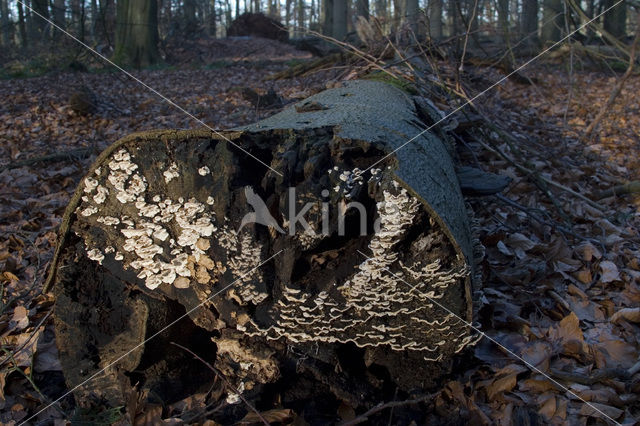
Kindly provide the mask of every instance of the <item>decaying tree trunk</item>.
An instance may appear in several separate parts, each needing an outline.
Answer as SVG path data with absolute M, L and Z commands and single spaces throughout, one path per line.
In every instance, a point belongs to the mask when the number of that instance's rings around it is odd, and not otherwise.
M 217 368 L 234 386 L 227 389 L 227 402 L 237 402 L 236 390 L 263 405 L 293 405 L 310 400 L 364 407 L 400 393 L 430 387 L 450 368 L 452 356 L 478 338 L 463 321 L 472 321 L 471 287 L 474 275 L 474 248 L 468 218 L 448 148 L 429 131 L 389 156 L 385 157 L 424 129 L 413 99 L 401 90 L 381 82 L 359 81 L 320 93 L 264 121 L 223 134 L 282 175 L 269 169 L 210 131 L 162 131 L 134 134 L 119 141 L 101 154 L 78 189 L 63 221 L 63 239 L 59 246 L 50 281 L 56 296 L 56 331 L 61 360 L 68 384 L 73 387 L 116 360 L 100 377 L 80 386 L 74 394 L 80 403 L 101 399 L 112 405 L 125 405 L 133 383 L 168 403 L 204 386 L 209 389 L 214 373 L 169 342 L 174 341 L 194 351 Z M 163 331 L 164 327 L 187 312 L 187 317 Z

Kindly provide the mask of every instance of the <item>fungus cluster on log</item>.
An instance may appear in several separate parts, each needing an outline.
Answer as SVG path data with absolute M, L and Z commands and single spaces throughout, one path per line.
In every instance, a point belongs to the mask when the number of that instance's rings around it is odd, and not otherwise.
M 135 134 L 121 140 L 102 153 L 78 189 L 63 221 L 63 238 L 57 250 L 51 280 L 56 297 L 56 333 L 67 384 L 74 386 L 121 357 L 99 380 L 82 384 L 74 394 L 81 405 L 100 398 L 113 406 L 125 404 L 135 382 L 168 402 L 210 382 L 212 375 L 192 373 L 206 368 L 169 343 L 174 341 L 190 348 L 217 368 L 233 385 L 226 402 L 239 402 L 237 391 L 266 404 L 265 385 L 285 404 L 321 396 L 359 406 L 371 405 L 397 389 L 407 392 L 433 385 L 450 367 L 452 357 L 479 338 L 467 324 L 472 321 L 472 288 L 477 258 L 466 208 L 446 145 L 429 131 L 387 158 L 388 154 L 422 130 L 413 99 L 403 91 L 380 82 L 356 81 L 321 93 L 304 102 L 322 105 L 323 109 L 303 110 L 294 106 L 262 122 L 223 133 L 234 143 L 271 166 L 267 168 L 210 131 L 161 131 Z M 166 330 L 162 328 L 183 315 L 189 316 Z

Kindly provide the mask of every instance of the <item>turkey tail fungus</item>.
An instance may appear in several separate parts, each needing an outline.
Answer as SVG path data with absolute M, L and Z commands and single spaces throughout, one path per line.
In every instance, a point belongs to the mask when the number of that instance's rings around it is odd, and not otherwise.
M 47 284 L 55 294 L 55 325 L 64 375 L 79 405 L 127 406 L 133 387 L 166 404 L 202 389 L 208 390 L 218 373 L 230 383 L 222 397 L 230 404 L 229 419 L 240 420 L 239 394 L 261 407 L 282 406 L 324 416 L 343 403 L 362 411 L 399 392 L 406 395 L 433 387 L 451 368 L 452 358 L 480 337 L 468 325 L 472 320 L 472 288 L 477 275 L 477 250 L 449 149 L 434 133 L 425 131 L 412 96 L 384 82 L 355 81 L 318 94 L 260 122 L 222 133 L 237 147 L 211 131 L 158 131 L 134 134 L 118 141 L 99 156 L 78 188 L 64 218 L 61 238 Z M 184 345 L 216 368 L 213 372 L 171 343 Z M 271 169 L 259 164 L 237 146 L 270 165 Z M 104 368 L 103 375 L 84 383 L 94 374 Z

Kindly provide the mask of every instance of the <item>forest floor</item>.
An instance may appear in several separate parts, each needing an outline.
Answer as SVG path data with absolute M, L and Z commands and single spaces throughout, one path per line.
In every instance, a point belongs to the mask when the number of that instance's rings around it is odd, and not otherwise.
M 583 137 L 585 126 L 596 116 L 615 84 L 616 75 L 597 71 L 575 71 L 570 76 L 562 66 L 538 62 L 522 72 L 536 82 L 528 86 L 507 80 L 475 103 L 475 109 L 497 127 L 458 133 L 461 161 L 514 179 L 503 195 L 471 199 L 486 253 L 478 319 L 484 332 L 555 380 L 554 384 L 487 339 L 480 341 L 424 407 L 430 424 L 456 424 L 467 420 L 475 424 L 586 424 L 605 415 L 621 423 L 633 423 L 640 415 L 640 284 L 639 198 L 631 196 L 595 199 L 595 194 L 640 177 L 640 76 L 632 76 L 592 138 Z M 201 126 L 132 80 L 116 72 L 88 73 L 64 72 L 26 79 L 0 80 L 0 130 L 0 330 L 0 424 L 18 423 L 63 391 L 51 316 L 52 296 L 40 292 L 57 238 L 56 230 L 73 191 L 99 151 L 131 132 L 163 128 L 195 128 Z M 327 69 L 305 77 L 268 81 L 263 78 L 309 57 L 308 53 L 268 40 L 203 41 L 199 48 L 175 52 L 182 62 L 179 67 L 135 72 L 135 76 L 216 129 L 248 124 L 277 111 L 258 109 L 239 95 L 244 87 L 263 93 L 272 89 L 288 104 L 324 89 L 328 82 L 349 74 L 343 69 Z M 504 76 L 492 68 L 468 68 L 465 89 L 470 96 Z M 69 105 L 69 94 L 87 87 L 96 98 L 97 111 L 87 115 L 76 114 Z M 171 410 L 147 412 L 140 421 L 156 422 L 163 418 L 180 419 L 182 409 L 193 408 L 198 398 L 189 398 Z M 65 419 L 74 415 L 51 408 L 38 417 Z M 451 64 L 439 63 L 443 75 L 452 75 Z M 353 413 L 345 409 L 335 416 L 347 421 Z M 392 409 L 380 414 L 394 425 Z M 296 413 L 280 414 L 289 422 Z M 456 106 L 437 104 L 446 112 Z M 45 161 L 28 163 L 36 157 Z

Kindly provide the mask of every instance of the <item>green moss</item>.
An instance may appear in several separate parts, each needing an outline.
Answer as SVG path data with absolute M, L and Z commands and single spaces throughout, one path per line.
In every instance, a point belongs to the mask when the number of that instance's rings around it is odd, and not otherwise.
M 410 82 L 404 79 L 392 77 L 392 76 L 384 72 L 380 71 L 375 71 L 364 76 L 363 79 L 367 80 L 384 82 L 401 90 L 411 95 L 419 94 L 415 86 Z

